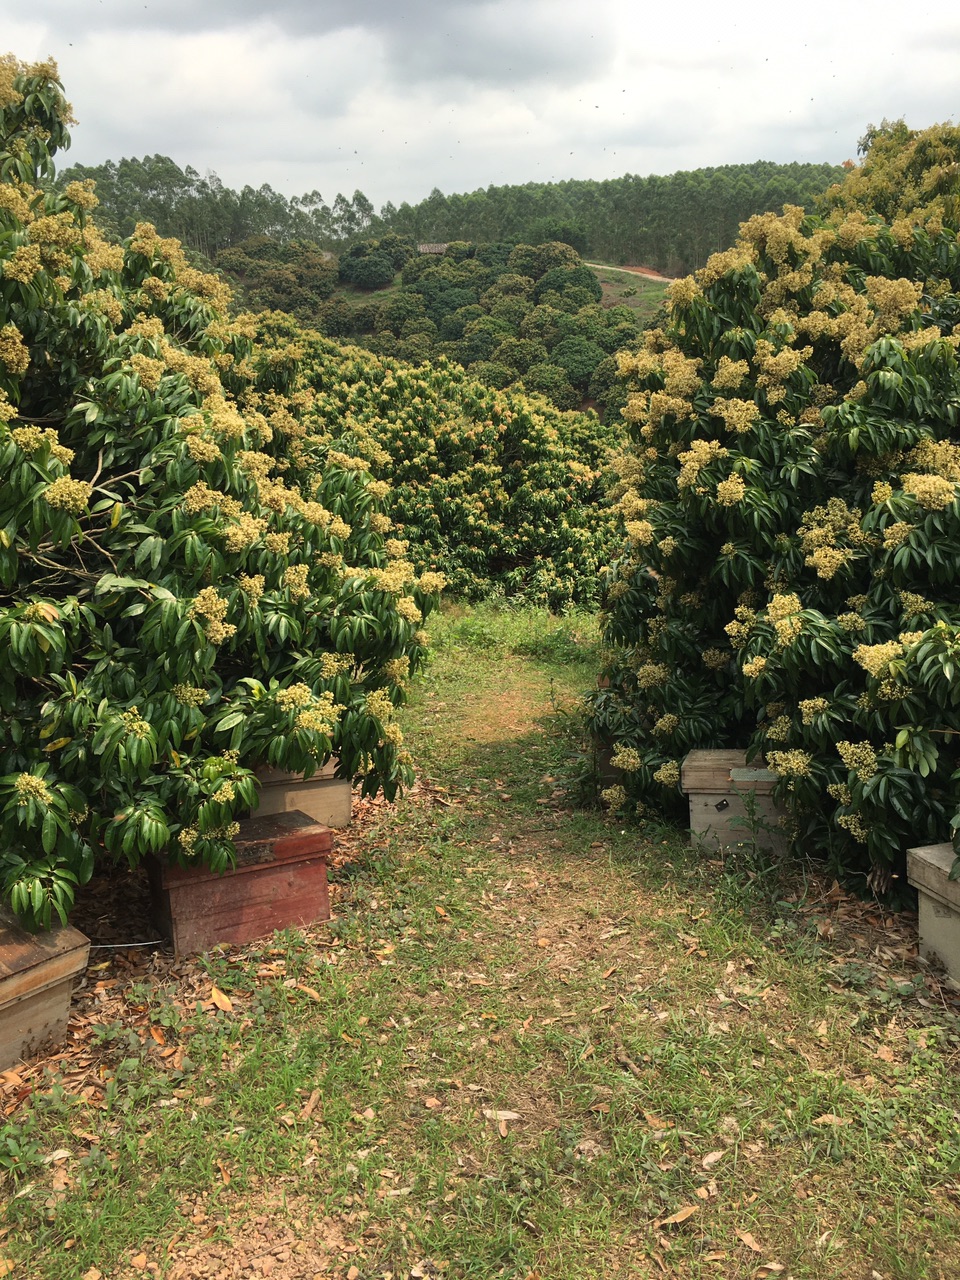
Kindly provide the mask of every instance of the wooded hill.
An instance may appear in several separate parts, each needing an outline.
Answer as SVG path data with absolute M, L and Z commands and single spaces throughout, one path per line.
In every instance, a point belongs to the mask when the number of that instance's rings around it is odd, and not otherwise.
M 470 193 L 445 195 L 437 189 L 418 204 L 385 205 L 377 214 L 371 201 L 359 190 L 349 198 L 339 193 L 330 205 L 317 190 L 291 199 L 265 185 L 231 190 L 213 172 L 203 176 L 193 168 L 182 169 L 166 156 L 156 155 L 65 169 L 61 181 L 95 178 L 102 222 L 120 235 L 130 234 L 138 221 L 151 221 L 163 235 L 174 236 L 209 257 L 254 235 L 311 241 L 321 248 L 339 251 L 358 238 L 398 233 L 424 243 L 457 241 L 531 243 L 563 239 L 585 256 L 616 263 L 644 263 L 676 275 L 701 267 L 709 254 L 732 245 L 740 222 L 757 213 L 779 210 L 785 202 L 810 208 L 820 192 L 843 176 L 843 169 L 829 164 L 780 164 L 770 161 L 707 168 L 665 176 L 628 175 L 603 181 L 585 180 L 487 187 Z

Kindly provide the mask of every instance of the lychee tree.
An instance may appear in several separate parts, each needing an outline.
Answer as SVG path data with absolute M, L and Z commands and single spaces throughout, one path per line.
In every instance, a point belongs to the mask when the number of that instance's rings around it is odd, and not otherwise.
M 248 317 L 229 318 L 229 294 L 221 282 L 190 267 L 179 245 L 142 224 L 121 246 L 105 242 L 90 215 L 97 201 L 87 184 L 53 189 L 53 154 L 68 143 L 69 110 L 52 64 L 28 65 L 0 58 L 0 692 L 0 889 L 20 917 L 33 928 L 67 916 L 77 884 L 91 875 L 96 849 L 133 864 L 150 852 L 223 870 L 231 861 L 237 818 L 256 801 L 253 767 L 262 763 L 309 774 L 335 753 L 341 773 L 392 797 L 412 772 L 393 713 L 424 654 L 423 620 L 443 583 L 437 574 L 417 577 L 383 510 L 389 486 L 311 435 L 304 423 L 314 394 L 303 381 L 296 342 L 260 352 Z
M 633 444 L 620 458 L 616 504 L 627 534 L 622 555 L 607 573 L 605 686 L 592 699 L 592 724 L 622 773 L 605 797 L 615 808 L 680 807 L 679 767 L 689 749 L 740 745 L 775 768 L 798 848 L 828 856 L 839 870 L 863 871 L 884 888 L 909 845 L 948 838 L 957 803 L 958 663 L 960 659 L 960 399 L 960 249 L 956 226 L 940 210 L 887 222 L 877 215 L 839 207 L 820 219 L 795 208 L 749 219 L 736 246 L 673 287 L 668 322 L 635 354 L 619 357 Z

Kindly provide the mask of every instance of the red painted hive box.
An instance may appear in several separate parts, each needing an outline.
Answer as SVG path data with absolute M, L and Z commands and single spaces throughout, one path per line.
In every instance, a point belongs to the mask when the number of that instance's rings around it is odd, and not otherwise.
M 156 923 L 172 939 L 177 956 L 206 951 L 221 943 L 242 944 L 270 934 L 276 930 L 330 919 L 327 863 L 332 841 L 330 829 L 297 810 L 244 820 L 235 841 L 237 852 L 236 867 L 222 875 L 205 868 L 182 868 L 156 860 L 150 868 Z

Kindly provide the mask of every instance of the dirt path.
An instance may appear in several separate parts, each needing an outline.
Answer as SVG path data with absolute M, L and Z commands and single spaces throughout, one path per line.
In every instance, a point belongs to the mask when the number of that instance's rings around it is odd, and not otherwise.
M 406 726 L 425 778 L 400 805 L 363 804 L 358 824 L 344 837 L 333 924 L 191 963 L 119 957 L 92 975 L 79 1003 L 72 1050 L 3 1083 L 8 1120 L 39 1107 L 46 1141 L 26 1193 L 9 1201 L 7 1251 L 26 1280 L 338 1280 L 646 1280 L 650 1277 L 811 1280 L 943 1280 L 960 1273 L 955 1150 L 960 1028 L 946 991 L 917 966 L 909 919 L 875 913 L 830 886 L 801 903 L 785 880 L 766 893 L 741 870 L 696 858 L 677 835 L 570 808 L 559 777 L 572 740 L 563 734 L 584 674 L 492 651 L 441 654 L 416 692 Z

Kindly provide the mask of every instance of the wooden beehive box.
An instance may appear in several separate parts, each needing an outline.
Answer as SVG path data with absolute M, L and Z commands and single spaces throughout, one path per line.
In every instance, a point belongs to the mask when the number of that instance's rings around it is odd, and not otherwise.
M 919 949 L 922 956 L 941 961 L 951 978 L 960 983 L 960 882 L 949 878 L 956 857 L 951 842 L 907 849 L 907 874 L 909 882 L 918 890 L 919 906 Z
M 736 749 L 692 750 L 685 759 L 681 771 L 681 789 L 689 798 L 691 836 L 708 849 L 756 844 L 777 854 L 785 854 L 788 840 L 779 824 L 784 813 L 771 794 L 778 775 L 763 767 L 747 766 L 745 751 Z M 752 809 L 754 816 L 752 829 L 749 814 Z
M 221 943 L 242 944 L 282 929 L 330 919 L 327 863 L 333 840 L 329 828 L 296 810 L 248 819 L 240 823 L 240 832 L 235 839 L 237 858 L 235 867 L 222 875 L 202 867 L 181 868 L 156 859 L 148 866 L 156 923 L 171 938 L 177 956 L 206 951 Z
M 6 1070 L 21 1060 L 56 1047 L 66 1031 L 74 982 L 87 966 L 90 941 L 76 929 L 66 926 L 35 935 L 24 930 L 11 914 L 0 912 L 0 1070 Z
M 299 811 L 325 826 L 337 828 L 348 826 L 352 817 L 352 785 L 350 779 L 334 777 L 338 761 L 334 758 L 306 780 L 300 775 L 263 766 L 256 770 L 259 789 L 256 817 L 264 817 L 277 813 Z

